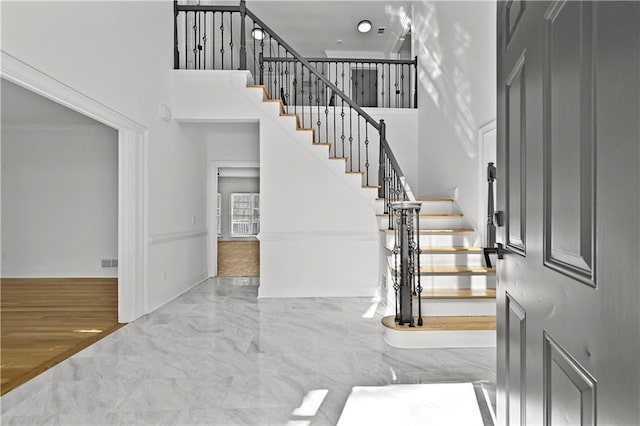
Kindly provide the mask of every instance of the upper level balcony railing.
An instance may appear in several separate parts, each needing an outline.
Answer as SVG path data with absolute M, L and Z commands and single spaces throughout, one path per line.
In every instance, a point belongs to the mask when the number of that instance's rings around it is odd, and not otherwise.
M 287 105 L 301 105 L 308 102 L 309 93 L 314 89 L 312 75 L 306 74 L 299 61 L 285 50 L 271 35 L 240 11 L 244 6 L 213 6 L 181 4 L 176 3 L 175 47 L 174 68 L 206 70 L 227 69 L 248 69 L 252 74 L 255 82 L 266 85 L 272 95 L 280 97 Z M 417 108 L 417 59 L 311 58 L 304 59 L 361 107 L 398 108 Z M 332 104 L 336 98 L 321 97 L 321 105 Z

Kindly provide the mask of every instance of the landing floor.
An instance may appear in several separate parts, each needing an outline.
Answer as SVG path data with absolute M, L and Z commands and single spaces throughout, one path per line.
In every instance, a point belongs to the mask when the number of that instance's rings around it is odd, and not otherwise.
M 26 384 L 2 397 L 2 424 L 196 424 L 219 425 L 335 425 L 354 386 L 379 386 L 405 383 L 474 382 L 479 396 L 482 387 L 493 390 L 495 381 L 495 349 L 450 349 L 408 350 L 389 347 L 382 340 L 381 316 L 372 301 L 365 298 L 257 299 L 257 279 L 210 279 L 160 309 L 126 326 Z M 322 395 L 318 410 L 297 410 L 316 395 Z M 484 417 L 488 419 L 486 406 L 479 404 Z

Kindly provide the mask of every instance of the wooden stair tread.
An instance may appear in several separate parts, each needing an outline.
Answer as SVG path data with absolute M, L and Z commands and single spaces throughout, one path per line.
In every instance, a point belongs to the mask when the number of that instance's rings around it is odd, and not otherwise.
M 461 228 L 459 229 L 420 229 L 420 234 L 448 234 L 467 233 L 471 233 L 476 232 L 472 229 L 467 229 Z M 387 234 L 394 234 L 395 230 L 391 229 L 391 230 L 387 229 L 383 231 Z
M 415 317 L 416 327 L 410 327 L 407 325 L 400 326 L 395 321 L 394 316 L 387 316 L 382 319 L 382 324 L 388 328 L 399 331 L 464 331 L 487 330 L 496 330 L 496 316 L 434 316 L 436 317 L 423 316 L 423 326 L 417 326 L 417 317 Z
M 496 299 L 496 290 L 484 288 L 476 289 L 423 289 L 421 297 L 423 299 Z M 417 296 L 413 297 L 417 299 Z
M 415 201 L 424 202 L 451 202 L 455 201 L 451 198 L 443 197 L 420 197 L 415 199 L 417 200 Z
M 415 199 L 415 201 L 422 202 L 452 202 L 455 201 L 451 198 L 428 197 L 420 197 Z M 377 201 L 384 201 L 387 199 L 385 198 L 377 198 Z
M 346 160 L 344 161 L 348 160 L 348 157 L 329 157 L 330 160 Z
M 480 247 L 452 246 L 448 247 L 424 246 L 420 248 L 423 254 L 482 254 L 484 248 Z M 386 246 L 385 248 L 390 251 L 393 251 L 393 246 Z
M 419 217 L 424 218 L 456 218 L 463 217 L 463 213 L 420 213 Z M 388 219 L 389 214 L 387 213 L 381 213 L 376 215 L 378 216 L 376 217 L 387 217 Z
M 482 266 L 452 265 L 427 265 L 425 266 L 421 266 L 420 271 L 420 275 L 432 275 L 430 276 L 444 275 L 448 276 L 453 275 L 494 275 L 496 271 L 495 267 L 489 268 Z M 392 271 L 395 271 L 395 268 L 391 268 Z

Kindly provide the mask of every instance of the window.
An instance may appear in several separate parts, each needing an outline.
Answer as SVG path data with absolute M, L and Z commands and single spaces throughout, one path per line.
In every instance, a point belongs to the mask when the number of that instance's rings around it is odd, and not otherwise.
M 259 194 L 255 193 L 231 193 L 231 236 L 246 236 L 257 235 L 259 232 L 259 221 L 260 217 L 259 210 Z

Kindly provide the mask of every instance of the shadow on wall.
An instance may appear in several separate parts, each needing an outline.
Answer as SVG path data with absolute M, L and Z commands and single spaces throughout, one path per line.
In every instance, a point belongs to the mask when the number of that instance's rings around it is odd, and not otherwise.
M 447 118 L 453 123 L 455 132 L 463 146 L 464 152 L 471 158 L 477 157 L 477 143 L 476 138 L 477 122 L 471 111 L 472 93 L 472 85 L 469 76 L 472 64 L 469 63 L 468 54 L 471 48 L 471 36 L 459 23 L 453 22 L 454 33 L 449 46 L 443 46 L 441 40 L 437 7 L 434 2 L 424 1 L 413 6 L 420 12 L 415 14 L 413 25 L 414 52 L 418 57 L 418 75 L 419 83 L 435 106 Z M 448 66 L 442 66 L 445 62 Z

